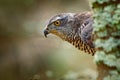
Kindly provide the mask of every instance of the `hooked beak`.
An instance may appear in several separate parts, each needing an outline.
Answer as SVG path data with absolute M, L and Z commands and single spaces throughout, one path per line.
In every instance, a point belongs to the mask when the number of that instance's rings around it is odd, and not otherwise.
M 48 29 L 46 28 L 44 31 L 44 35 L 46 38 L 49 33 Z

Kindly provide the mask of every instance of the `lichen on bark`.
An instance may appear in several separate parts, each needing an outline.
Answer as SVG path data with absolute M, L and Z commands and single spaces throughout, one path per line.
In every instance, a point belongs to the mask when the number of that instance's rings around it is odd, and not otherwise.
M 98 75 L 99 73 L 97 80 L 120 80 L 120 0 L 91 0 L 92 7 L 94 14 L 94 26 L 93 24 L 94 28 L 95 39 L 94 43 L 95 41 L 95 46 L 97 51 L 96 52 L 95 57 L 94 59 L 97 65 L 98 71 Z

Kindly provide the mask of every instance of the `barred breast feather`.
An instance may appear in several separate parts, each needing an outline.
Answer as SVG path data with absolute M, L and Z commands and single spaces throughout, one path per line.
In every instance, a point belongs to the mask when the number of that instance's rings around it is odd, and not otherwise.
M 84 12 L 86 13 L 77 14 L 73 17 L 75 17 L 75 21 L 74 26 L 76 30 L 75 29 L 75 33 L 71 33 L 71 35 L 69 35 L 69 40 L 67 37 L 66 40 L 67 41 L 72 44 L 77 48 L 90 54 L 94 55 L 95 51 L 94 45 L 93 42 L 94 37 L 92 33 L 93 29 L 93 25 L 92 27 L 93 22 L 92 13 L 88 12 L 89 13 Z

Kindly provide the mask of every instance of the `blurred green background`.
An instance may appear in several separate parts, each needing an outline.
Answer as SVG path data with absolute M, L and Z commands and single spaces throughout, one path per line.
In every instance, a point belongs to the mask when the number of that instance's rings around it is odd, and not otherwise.
M 0 0 L 0 80 L 83 80 L 83 77 L 85 80 L 89 80 L 96 76 L 96 67 L 92 56 L 82 52 L 75 48 L 70 44 L 67 42 L 62 41 L 61 39 L 53 35 L 49 35 L 47 39 L 43 35 L 43 29 L 45 28 L 45 24 L 48 19 L 55 14 L 68 12 L 79 13 L 83 11 L 87 11 L 90 10 L 89 5 L 87 0 Z M 82 76 L 86 75 L 85 76 L 87 75 L 89 79 L 88 79 Z

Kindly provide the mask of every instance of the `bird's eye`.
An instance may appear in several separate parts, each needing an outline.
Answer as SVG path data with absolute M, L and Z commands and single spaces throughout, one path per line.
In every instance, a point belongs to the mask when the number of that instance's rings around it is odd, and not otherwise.
M 54 25 L 59 26 L 60 25 L 60 21 L 56 21 L 55 20 Z

